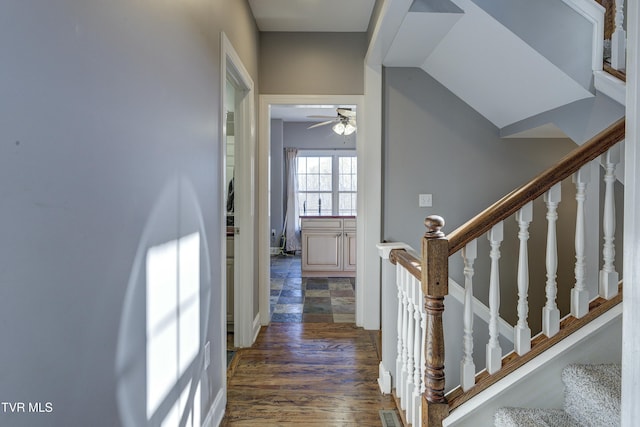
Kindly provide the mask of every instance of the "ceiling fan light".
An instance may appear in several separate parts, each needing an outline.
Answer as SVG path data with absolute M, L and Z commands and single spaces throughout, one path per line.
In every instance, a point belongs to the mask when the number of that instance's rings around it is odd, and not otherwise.
M 344 135 L 350 135 L 356 131 L 356 127 L 354 126 L 350 123 L 348 123 L 344 128 Z
M 332 127 L 333 130 L 336 134 L 341 135 L 344 133 L 345 133 L 345 125 L 341 122 L 339 122 Z

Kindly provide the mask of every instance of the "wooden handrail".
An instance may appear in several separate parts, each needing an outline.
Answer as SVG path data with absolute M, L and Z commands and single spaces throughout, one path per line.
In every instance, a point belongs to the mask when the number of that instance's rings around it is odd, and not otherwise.
M 603 62 L 603 67 L 604 71 L 610 74 L 620 80 L 624 82 L 626 82 L 626 72 L 621 70 L 617 70 L 615 69 L 609 64 L 605 62 L 604 64 Z
M 413 275 L 416 279 L 421 280 L 421 260 L 417 258 L 408 252 L 404 249 L 394 249 L 390 251 L 389 261 L 395 265 L 399 264 L 403 266 L 409 273 Z
M 623 118 L 585 143 L 568 154 L 555 165 L 543 172 L 531 181 L 508 194 L 472 219 L 447 235 L 449 246 L 449 256 L 453 255 L 471 241 L 486 233 L 497 223 L 514 214 L 527 203 L 540 197 L 554 185 L 578 171 L 581 167 L 604 153 L 614 145 L 624 139 L 625 131 L 625 119 Z

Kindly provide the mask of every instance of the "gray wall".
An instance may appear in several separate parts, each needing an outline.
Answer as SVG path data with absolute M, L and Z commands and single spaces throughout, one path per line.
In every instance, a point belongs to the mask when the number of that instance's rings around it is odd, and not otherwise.
M 261 32 L 260 45 L 260 89 L 262 94 L 327 94 L 340 94 L 347 95 L 364 93 L 364 84 L 363 63 L 367 47 L 366 33 L 303 33 L 281 32 Z
M 309 129 L 307 128 L 315 123 L 299 122 L 284 122 L 274 119 L 271 123 L 271 228 L 276 230 L 276 236 L 281 235 L 285 212 L 284 201 L 284 191 L 286 179 L 284 175 L 284 148 L 296 148 L 304 150 L 314 149 L 319 150 L 356 150 L 357 133 L 347 136 L 339 136 L 332 131 L 331 126 L 325 126 Z
M 384 200 L 383 237 L 389 241 L 404 241 L 419 251 L 421 237 L 424 233 L 423 221 L 426 216 L 437 213 L 446 219 L 445 232 L 450 232 L 515 188 L 532 178 L 576 146 L 570 139 L 519 140 L 500 140 L 498 129 L 420 69 L 408 68 L 384 68 L 384 113 L 385 117 L 384 146 Z M 517 230 L 515 218 L 505 220 L 505 242 L 501 250 L 503 259 L 501 263 L 502 294 L 501 315 L 511 322 L 516 319 L 515 305 L 506 303 L 515 300 L 517 289 L 516 282 Z M 568 242 L 563 241 L 559 248 L 561 270 L 558 275 L 561 288 L 569 287 L 572 280 L 573 235 L 575 215 L 574 193 L 569 182 L 563 186 L 563 201 L 560 206 L 559 234 L 569 232 Z M 543 249 L 546 241 L 546 224 L 543 206 L 538 202 L 534 208 L 534 222 L 531 229 L 530 263 L 532 267 L 531 288 L 544 287 L 544 250 L 539 254 L 534 248 Z M 482 237 L 479 241 L 479 258 L 476 262 L 475 292 L 480 300 L 488 300 L 488 241 Z M 533 330 L 539 323 L 541 307 L 540 291 L 530 294 L 530 318 Z M 460 254 L 453 256 L 450 262 L 450 275 L 459 283 L 464 284 Z M 418 208 L 418 196 L 421 192 L 433 194 L 433 208 Z M 567 305 L 561 290 L 559 301 L 562 310 L 566 313 Z
M 141 275 L 134 269 L 150 244 L 175 239 L 196 229 L 205 230 L 201 237 L 202 313 L 211 313 L 201 321 L 202 341 L 211 340 L 211 367 L 203 372 L 200 362 L 191 367 L 190 376 L 202 382 L 202 418 L 223 385 L 223 351 L 227 338 L 220 336 L 221 287 L 220 283 L 222 192 L 220 157 L 220 30 L 225 30 L 257 83 L 258 35 L 246 1 L 196 0 L 187 2 L 68 0 L 49 2 L 27 0 L 4 2 L 0 16 L 0 60 L 3 64 L 0 85 L 0 192 L 3 202 L 0 211 L 0 321 L 5 335 L 0 350 L 2 402 L 52 402 L 52 414 L 11 414 L 0 411 L 0 425 L 30 426 L 122 425 L 116 398 L 116 354 L 125 346 L 144 350 L 144 336 L 127 329 L 126 325 L 145 326 L 144 294 L 139 298 Z M 131 366 L 125 375 L 138 387 L 144 383 L 144 366 Z M 133 419 L 145 411 L 143 392 L 129 402 Z M 159 205 L 169 206 L 158 215 Z

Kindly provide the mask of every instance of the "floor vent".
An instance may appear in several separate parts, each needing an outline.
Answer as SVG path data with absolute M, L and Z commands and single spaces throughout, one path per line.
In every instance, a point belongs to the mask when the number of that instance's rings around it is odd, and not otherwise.
M 401 424 L 395 410 L 380 410 L 379 413 L 382 423 L 382 427 L 401 427 Z

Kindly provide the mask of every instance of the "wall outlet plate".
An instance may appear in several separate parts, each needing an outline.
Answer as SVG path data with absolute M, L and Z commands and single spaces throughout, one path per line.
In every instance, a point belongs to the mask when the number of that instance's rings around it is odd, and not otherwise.
M 432 194 L 419 194 L 419 207 L 432 207 Z
M 204 349 L 204 369 L 207 369 L 210 364 L 210 343 L 208 340 L 205 344 Z

